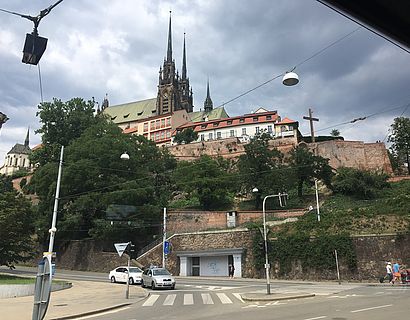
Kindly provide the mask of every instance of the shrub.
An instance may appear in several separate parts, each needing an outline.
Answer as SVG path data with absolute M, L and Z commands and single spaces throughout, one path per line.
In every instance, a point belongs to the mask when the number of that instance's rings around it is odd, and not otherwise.
M 374 173 L 360 170 L 352 168 L 339 168 L 337 174 L 334 178 L 333 182 L 334 192 L 336 193 L 340 193 L 344 195 L 353 196 L 360 199 L 370 199 L 375 197 L 378 190 L 385 188 L 389 186 L 387 182 L 388 175 L 383 173 Z

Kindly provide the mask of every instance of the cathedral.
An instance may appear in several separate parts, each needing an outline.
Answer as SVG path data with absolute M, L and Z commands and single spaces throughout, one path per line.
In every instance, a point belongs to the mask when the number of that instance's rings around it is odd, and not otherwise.
M 193 92 L 187 72 L 187 60 L 185 34 L 184 35 L 181 73 L 177 70 L 173 56 L 171 15 L 170 15 L 168 30 L 167 49 L 163 64 L 159 69 L 158 86 L 157 97 L 123 104 L 110 106 L 107 97 L 103 100 L 101 112 L 105 114 L 126 133 L 143 135 L 148 139 L 155 141 L 159 145 L 167 145 L 171 143 L 171 134 L 180 126 L 187 123 L 192 123 L 207 120 L 215 120 L 229 117 L 223 107 L 213 109 L 213 105 L 210 95 L 209 80 L 207 84 L 207 96 L 205 101 L 203 110 L 194 112 L 193 97 Z

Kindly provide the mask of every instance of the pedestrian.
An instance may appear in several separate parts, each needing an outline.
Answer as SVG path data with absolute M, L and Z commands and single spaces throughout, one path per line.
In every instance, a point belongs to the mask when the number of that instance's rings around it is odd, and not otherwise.
M 386 266 L 386 276 L 389 281 L 389 283 L 394 284 L 393 277 L 393 273 L 392 266 L 391 262 L 388 262 Z
M 228 268 L 228 272 L 229 278 L 233 278 L 234 276 L 234 271 L 235 269 L 233 264 L 229 264 Z
M 393 283 L 396 281 L 398 281 L 400 283 L 401 281 L 400 266 L 398 262 L 396 261 L 393 265 L 393 274 L 394 278 Z

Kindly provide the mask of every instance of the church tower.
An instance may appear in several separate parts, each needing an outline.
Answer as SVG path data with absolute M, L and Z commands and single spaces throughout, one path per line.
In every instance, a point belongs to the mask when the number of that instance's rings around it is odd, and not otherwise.
M 206 98 L 204 102 L 204 111 L 207 112 L 211 112 L 213 109 L 213 103 L 210 96 L 209 81 L 208 79 L 207 86 L 207 94 Z
M 192 89 L 190 89 L 189 80 L 187 76 L 186 57 L 185 33 L 184 32 L 183 51 L 182 73 L 182 76 L 179 83 L 180 94 L 181 100 L 181 107 L 189 112 L 193 112 L 193 96 Z
M 171 18 L 170 14 L 169 25 L 167 55 L 162 66 L 159 71 L 159 79 L 157 99 L 156 105 L 157 115 L 159 115 L 183 109 L 187 110 L 187 112 L 193 112 L 192 99 L 192 91 L 189 87 L 189 78 L 187 77 L 186 66 L 185 37 L 184 38 L 183 66 L 182 71 L 182 76 L 181 79 L 175 67 L 175 62 L 172 57 L 172 39 Z

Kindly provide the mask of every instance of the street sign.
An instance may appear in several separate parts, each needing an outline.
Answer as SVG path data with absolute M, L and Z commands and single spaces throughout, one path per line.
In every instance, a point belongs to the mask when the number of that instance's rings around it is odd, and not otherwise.
M 169 241 L 165 241 L 164 244 L 164 254 L 169 254 L 170 252 L 170 243 Z
M 42 259 L 38 266 L 38 271 L 36 279 L 34 298 L 34 305 L 33 309 L 32 320 L 42 320 L 45 316 L 49 304 L 52 281 L 52 274 L 51 270 L 52 266 L 51 259 L 51 254 Z
M 125 251 L 130 243 L 131 242 L 126 242 L 128 243 L 118 243 L 114 244 L 115 247 L 117 252 L 121 258 L 122 255 Z

